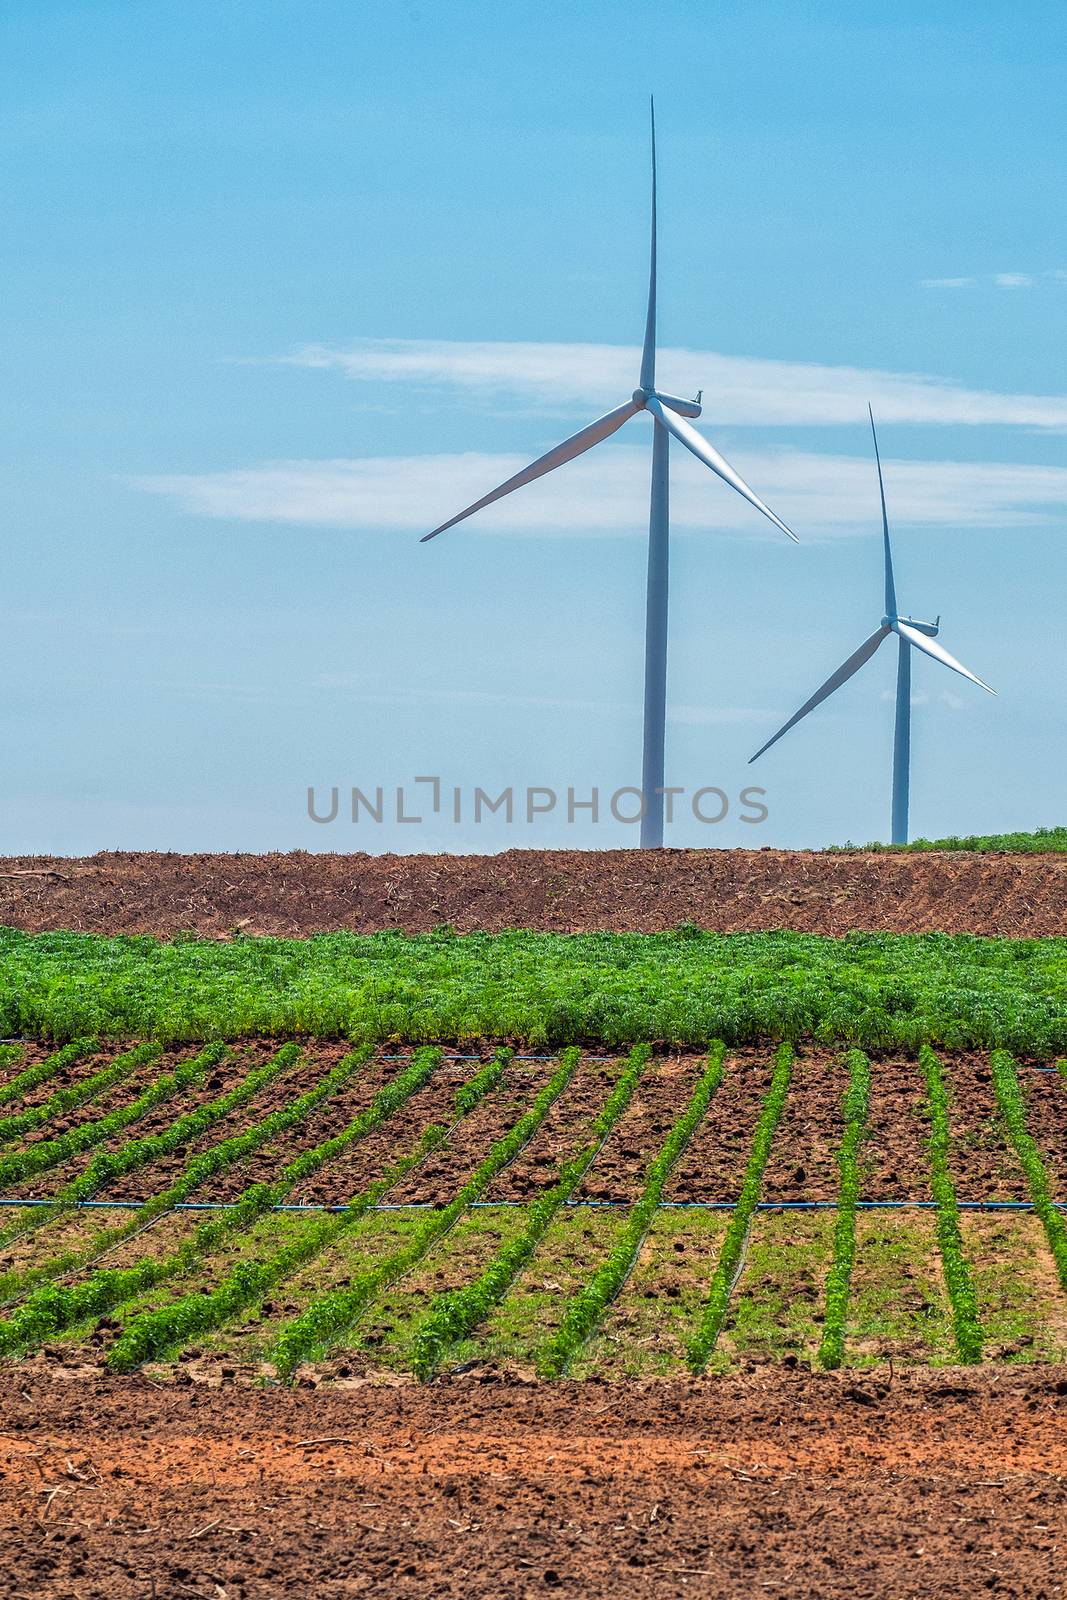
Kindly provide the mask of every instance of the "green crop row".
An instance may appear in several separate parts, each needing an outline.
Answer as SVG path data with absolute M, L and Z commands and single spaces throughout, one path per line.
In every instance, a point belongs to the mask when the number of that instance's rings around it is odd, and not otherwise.
M 931 1173 L 931 1190 L 936 1206 L 936 1225 L 944 1276 L 951 1307 L 957 1351 L 961 1362 L 969 1363 L 981 1360 L 983 1338 L 978 1314 L 977 1299 L 960 1229 L 957 1199 L 949 1165 L 951 1140 L 949 1116 L 949 1092 L 938 1058 L 928 1046 L 920 1049 L 920 1061 L 927 1087 L 927 1113 L 930 1123 L 928 1145 Z
M 1013 1060 L 1006 1051 L 994 1051 L 989 1059 L 998 1106 L 1003 1122 L 1026 1175 L 1035 1212 L 1042 1221 L 1062 1286 L 1067 1291 L 1067 1226 L 1062 1212 L 1055 1203 L 1050 1179 L 1040 1152 L 1027 1126 L 1026 1105 Z
M 871 1083 L 870 1061 L 861 1051 L 849 1051 L 846 1063 L 849 1074 L 849 1083 L 842 1104 L 845 1127 L 837 1157 L 840 1179 L 832 1261 L 826 1278 L 824 1326 L 817 1359 L 822 1368 L 833 1369 L 839 1367 L 843 1359 L 851 1281 L 855 1252 L 855 1221 L 862 1176 L 859 1156 L 867 1133 Z
M 270 1352 L 280 1376 L 287 1377 L 304 1361 L 323 1355 L 342 1339 L 373 1298 L 419 1263 L 434 1244 L 446 1235 L 471 1204 L 479 1200 L 495 1177 L 513 1160 L 525 1144 L 531 1139 L 551 1107 L 573 1078 L 581 1054 L 575 1046 L 564 1052 L 559 1067 L 529 1109 L 495 1145 L 452 1201 L 416 1225 L 407 1244 L 356 1276 L 351 1285 L 320 1295 L 282 1329 Z
M 55 1138 L 41 1141 L 0 1158 L 0 1189 L 22 1182 L 103 1142 L 138 1120 L 152 1109 L 195 1083 L 206 1069 L 225 1053 L 226 1046 L 220 1043 L 210 1046 L 198 1056 L 156 1079 L 134 1100 L 101 1118 L 80 1123 Z M 143 1044 L 116 1060 L 112 1069 L 121 1069 L 120 1076 L 157 1060 L 162 1053 L 159 1045 Z M 7 1229 L 0 1237 L 4 1243 L 11 1234 Z
M 127 1141 L 115 1152 L 99 1152 L 82 1173 L 56 1196 L 56 1210 L 74 1207 L 123 1176 L 161 1159 L 194 1140 L 235 1110 L 246 1104 L 260 1091 L 300 1059 L 301 1045 L 291 1042 L 283 1046 L 269 1062 L 248 1072 L 243 1079 L 225 1094 L 179 1117 L 160 1133 Z M 206 1066 L 208 1056 L 219 1053 L 219 1046 L 213 1046 L 199 1058 Z
M 757 1123 L 738 1201 L 731 1215 L 700 1324 L 687 1349 L 687 1363 L 696 1374 L 703 1371 L 714 1349 L 723 1326 L 733 1290 L 743 1262 L 744 1249 L 761 1191 L 764 1171 L 788 1092 L 794 1052 L 789 1044 L 782 1044 L 777 1051 L 771 1083 Z
M 147 1256 L 128 1268 L 99 1269 L 81 1282 L 70 1287 L 49 1283 L 34 1290 L 23 1304 L 0 1322 L 0 1355 L 30 1349 L 59 1331 L 117 1308 L 144 1291 L 195 1269 L 205 1256 L 222 1244 L 230 1233 L 242 1231 L 286 1197 L 292 1188 L 375 1128 L 426 1082 L 437 1065 L 439 1051 L 429 1049 L 416 1052 L 410 1064 L 377 1094 L 371 1104 L 341 1132 L 292 1160 L 272 1184 L 258 1183 L 247 1188 L 234 1205 L 198 1226 L 191 1240 L 159 1259 Z M 365 1046 L 337 1066 L 332 1076 L 359 1066 L 370 1052 Z M 309 1110 L 310 1095 L 302 1098 Z
M 412 1371 L 424 1381 L 432 1377 L 448 1348 L 470 1333 L 504 1297 L 513 1282 L 532 1257 L 554 1217 L 575 1192 L 632 1099 L 652 1052 L 646 1044 L 634 1047 L 623 1070 L 591 1127 L 592 1139 L 579 1154 L 563 1165 L 558 1180 L 527 1207 L 525 1228 L 517 1238 L 502 1246 L 477 1279 L 462 1288 L 437 1295 L 420 1324 L 413 1339 Z
M 78 1060 L 98 1050 L 98 1042 L 92 1038 L 80 1038 L 72 1041 L 57 1052 L 52 1053 L 0 1087 L 0 1104 L 5 1104 L 21 1098 L 41 1084 L 57 1076 Z M 21 1046 L 9 1047 L 21 1051 Z
M 496 1051 L 493 1058 L 456 1091 L 455 1104 L 457 1115 L 463 1114 L 473 1109 L 501 1080 L 513 1053 L 509 1048 Z
M 703 1119 L 712 1098 L 721 1083 L 725 1046 L 719 1041 L 711 1049 L 705 1071 L 685 1107 L 647 1171 L 644 1188 L 610 1254 L 588 1282 L 570 1300 L 556 1334 L 548 1341 L 539 1355 L 538 1368 L 542 1376 L 553 1378 L 564 1375 L 579 1350 L 599 1325 L 608 1307 L 620 1292 L 634 1266 L 660 1204 L 666 1181 Z
M 126 1374 L 148 1361 L 177 1352 L 191 1340 L 220 1327 L 261 1302 L 279 1284 L 334 1243 L 341 1231 L 355 1223 L 428 1153 L 442 1145 L 448 1130 L 433 1124 L 425 1130 L 414 1150 L 391 1165 L 381 1177 L 371 1183 L 340 1213 L 323 1215 L 308 1223 L 296 1238 L 263 1260 L 240 1260 L 215 1288 L 207 1293 L 195 1290 L 168 1305 L 148 1310 L 130 1320 L 108 1354 L 109 1369 Z
M 340 1090 L 365 1063 L 371 1053 L 370 1045 L 348 1055 L 328 1074 L 298 1098 L 191 1159 L 169 1188 L 148 1199 L 124 1222 L 96 1234 L 89 1243 L 23 1269 L 15 1269 L 0 1276 L 0 1299 L 7 1303 L 39 1283 L 74 1271 L 144 1228 L 148 1222 L 182 1202 L 203 1183 L 242 1160 L 265 1143 L 299 1123 L 325 1100 Z M 272 1065 L 279 1067 L 286 1061 L 295 1060 L 300 1047 L 291 1043 L 283 1046 Z M 59 1207 L 40 1208 L 47 1221 L 52 1221 Z
M 131 1320 L 113 1347 L 107 1362 L 113 1371 L 129 1372 L 144 1362 L 178 1350 L 191 1339 L 222 1326 L 239 1314 L 259 1304 L 274 1288 L 320 1254 L 384 1198 L 397 1182 L 450 1138 L 456 1124 L 496 1088 L 511 1057 L 510 1050 L 500 1050 L 489 1064 L 454 1093 L 455 1123 L 449 1128 L 432 1125 L 424 1131 L 415 1149 L 392 1164 L 382 1176 L 372 1182 L 340 1212 L 323 1216 L 308 1224 L 297 1237 L 264 1260 L 239 1262 L 211 1293 L 195 1291 L 169 1305 L 150 1310 Z M 424 1050 L 421 1057 L 436 1064 L 440 1051 Z
M 313 1036 L 428 1043 L 497 1038 L 558 1045 L 597 1040 L 621 1048 L 639 1037 L 701 1047 L 710 1041 L 801 1040 L 914 1050 L 927 1041 L 951 1048 L 1004 1048 L 1047 1058 L 1067 1051 L 1067 939 L 980 939 L 965 935 L 853 933 L 837 939 L 797 933 L 717 934 L 686 926 L 667 934 L 430 933 L 326 934 L 303 940 L 263 939 L 158 942 L 150 938 L 0 930 L 0 1031 L 59 1039 L 89 1034 L 182 1041 L 224 1038 Z
M 140 1064 L 130 1052 L 119 1056 L 88 1078 L 58 1091 L 41 1104 L 11 1114 L 0 1120 L 0 1144 L 6 1144 L 104 1094 L 130 1074 Z M 52 1070 L 56 1071 L 87 1054 L 92 1047 L 92 1041 L 79 1040 L 73 1054 L 61 1051 L 51 1059 Z

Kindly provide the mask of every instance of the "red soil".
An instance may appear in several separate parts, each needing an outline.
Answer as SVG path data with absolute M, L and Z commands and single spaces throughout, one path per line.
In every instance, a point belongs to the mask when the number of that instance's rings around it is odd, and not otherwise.
M 295 936 L 329 929 L 421 931 L 448 922 L 461 931 L 521 927 L 564 931 L 669 929 L 686 920 L 725 932 L 783 928 L 838 935 L 855 928 L 908 932 L 935 930 L 1034 936 L 1067 933 L 1067 855 L 812 853 L 769 850 L 605 851 L 515 851 L 492 856 L 374 856 L 355 854 L 192 855 L 115 852 L 86 858 L 24 857 L 0 860 L 0 924 L 32 931 L 54 928 L 110 933 L 148 933 L 166 937 L 186 929 L 217 938 L 238 932 Z
M 68 1371 L 46 1374 L 23 1369 L 0 1378 L 0 1556 L 11 1600 L 127 1600 L 184 1595 L 247 1600 L 291 1594 L 460 1597 L 481 1600 L 564 1591 L 585 1597 L 768 1596 L 1052 1596 L 1058 1592 L 1067 1524 L 1067 1369 L 882 1373 L 853 1378 L 765 1369 L 738 1378 L 626 1386 L 531 1385 L 470 1379 L 425 1388 L 342 1385 L 290 1391 L 166 1385 Z

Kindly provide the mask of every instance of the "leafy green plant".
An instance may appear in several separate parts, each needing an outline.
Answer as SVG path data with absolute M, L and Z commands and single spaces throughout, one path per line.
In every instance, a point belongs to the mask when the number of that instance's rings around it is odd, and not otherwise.
M 928 1147 L 931 1169 L 931 1191 L 936 1204 L 936 1225 L 946 1287 L 952 1309 L 955 1341 L 960 1362 L 971 1363 L 981 1360 L 983 1340 L 974 1287 L 960 1229 L 957 1199 L 949 1165 L 951 1138 L 949 1116 L 950 1098 L 940 1061 L 927 1045 L 920 1050 L 920 1064 L 925 1075 L 927 1091 L 927 1113 L 930 1123 Z
M 629 1104 L 651 1055 L 648 1045 L 635 1046 L 623 1070 L 591 1127 L 592 1139 L 578 1155 L 563 1165 L 558 1180 L 526 1209 L 526 1225 L 518 1237 L 503 1246 L 473 1283 L 437 1296 L 414 1334 L 412 1364 L 415 1374 L 424 1381 L 433 1375 L 448 1348 L 476 1327 L 499 1301 L 532 1257 L 554 1217 L 575 1192 Z
M 702 1372 L 716 1345 L 724 1323 L 733 1289 L 742 1266 L 745 1245 L 762 1188 L 763 1174 L 789 1089 L 793 1057 L 793 1047 L 783 1043 L 777 1051 L 771 1082 L 755 1131 L 738 1201 L 731 1215 L 699 1328 L 687 1348 L 687 1363 L 695 1373 Z
M 0 1105 L 19 1099 L 40 1085 L 59 1075 L 78 1060 L 95 1052 L 98 1048 L 97 1040 L 90 1038 L 79 1038 L 26 1069 L 8 1082 L 0 1086 Z M 22 1046 L 12 1046 L 12 1050 L 21 1051 Z
M 469 1206 L 481 1198 L 488 1186 L 536 1132 L 549 1109 L 574 1076 L 580 1053 L 576 1047 L 564 1051 L 560 1065 L 531 1107 L 496 1144 L 448 1205 L 430 1214 L 414 1228 L 408 1242 L 374 1266 L 357 1275 L 350 1286 L 327 1292 L 313 1300 L 304 1311 L 282 1328 L 270 1352 L 280 1376 L 288 1377 L 305 1360 L 319 1357 L 339 1343 L 366 1307 L 382 1290 L 416 1266 L 436 1242 L 449 1232 Z
M 0 1189 L 23 1181 L 109 1139 L 162 1103 L 200 1081 L 207 1069 L 221 1058 L 227 1047 L 221 1043 L 209 1046 L 196 1057 L 154 1080 L 138 1097 L 101 1118 L 79 1124 L 53 1139 L 41 1141 L 0 1158 Z M 143 1044 L 116 1060 L 110 1069 L 122 1076 L 158 1059 L 161 1053 L 159 1045 Z M 0 1237 L 2 1243 L 11 1235 L 6 1230 Z
M 29 1107 L 0 1119 L 0 1144 L 6 1144 L 102 1095 L 131 1074 L 143 1062 L 132 1052 L 120 1055 L 88 1078 L 58 1091 L 41 1105 Z M 87 1054 L 95 1047 L 95 1041 L 79 1040 L 40 1065 L 49 1065 L 51 1076 Z
M 127 1141 L 114 1152 L 102 1151 L 92 1158 L 83 1172 L 60 1190 L 52 1207 L 27 1212 L 16 1224 L 20 1232 L 31 1231 L 35 1226 L 52 1225 L 60 1217 L 120 1178 L 162 1158 L 200 1136 L 216 1123 L 244 1104 L 300 1057 L 300 1045 L 291 1043 L 284 1046 L 271 1061 L 251 1071 L 227 1093 L 178 1118 L 159 1134 Z M 165 1207 L 160 1196 L 135 1213 L 131 1222 L 138 1228 Z M 215 1064 L 225 1047 L 213 1044 L 197 1060 L 204 1069 Z
M 1049 1057 L 1067 1052 L 1067 939 L 977 939 L 967 935 L 852 933 L 838 939 L 798 933 L 720 934 L 688 929 L 682 933 L 565 935 L 520 931 L 460 936 L 334 933 L 301 940 L 175 941 L 0 930 L 0 1031 L 63 1039 L 87 1034 L 180 1041 L 249 1037 L 344 1037 L 359 1042 L 387 1039 L 424 1043 L 493 1039 L 559 1045 L 590 1039 L 621 1048 L 636 1039 L 658 1039 L 681 1045 L 784 1039 L 916 1051 L 923 1042 L 954 1048 L 1001 1048 Z
M 831 851 L 850 851 L 861 848 L 866 852 L 917 852 L 940 851 L 1010 853 L 1067 853 L 1067 827 L 1053 827 L 1034 830 L 992 835 L 950 836 L 934 840 L 918 839 L 899 845 L 870 843 L 862 847 L 847 845 L 843 847 L 829 847 Z
M 0 1355 L 27 1350 L 66 1328 L 119 1307 L 146 1290 L 191 1271 L 232 1233 L 244 1230 L 275 1205 L 282 1203 L 290 1190 L 379 1125 L 426 1082 L 438 1063 L 440 1052 L 434 1048 L 417 1051 L 410 1064 L 377 1094 L 369 1107 L 339 1133 L 291 1161 L 273 1184 L 255 1184 L 246 1189 L 233 1206 L 198 1226 L 191 1239 L 167 1255 L 157 1258 L 146 1256 L 129 1268 L 98 1269 L 81 1282 L 70 1287 L 49 1283 L 39 1287 L 8 1317 L 0 1321 Z M 369 1046 L 354 1054 L 357 1066 L 369 1053 Z
M 1067 1224 L 1054 1199 L 1052 1185 L 1040 1151 L 1027 1126 L 1026 1103 L 1012 1057 L 1006 1051 L 994 1051 L 989 1060 L 1000 1116 L 1026 1176 L 1035 1212 L 1042 1222 L 1062 1286 L 1067 1291 Z
M 365 1188 L 343 1213 L 320 1216 L 306 1226 L 296 1238 L 264 1259 L 239 1261 L 214 1290 L 207 1293 L 194 1291 L 169 1304 L 143 1312 L 130 1320 L 108 1354 L 110 1370 L 126 1374 L 145 1362 L 178 1350 L 194 1338 L 224 1325 L 239 1313 L 262 1301 L 271 1290 L 332 1244 L 343 1229 L 358 1220 L 405 1175 L 446 1137 L 446 1130 L 436 1125 L 424 1130 L 416 1149 L 390 1166 L 383 1175 Z
M 197 1188 L 308 1117 L 323 1101 L 340 1091 L 373 1054 L 371 1045 L 349 1053 L 326 1075 L 302 1095 L 193 1158 L 168 1188 L 149 1198 L 123 1222 L 95 1234 L 88 1243 L 32 1265 L 0 1275 L 0 1299 L 7 1302 L 27 1292 L 34 1285 L 71 1272 L 140 1231 L 157 1216 L 184 1202 Z M 294 1061 L 300 1046 L 290 1044 L 283 1046 L 274 1064 L 281 1068 L 284 1060 Z M 55 1220 L 58 1206 L 44 1212 L 49 1221 Z
M 844 1356 L 846 1324 L 855 1251 L 855 1218 L 861 1183 L 860 1150 L 866 1137 L 870 1101 L 871 1073 L 869 1060 L 861 1051 L 853 1050 L 847 1056 L 846 1064 L 849 1074 L 849 1084 L 843 1099 L 844 1131 L 837 1157 L 840 1175 L 832 1261 L 826 1280 L 824 1324 L 817 1359 L 822 1368 L 833 1369 L 840 1366 Z
M 370 1184 L 341 1212 L 319 1217 L 304 1228 L 298 1237 L 260 1261 L 240 1261 L 211 1293 L 193 1292 L 170 1304 L 133 1317 L 108 1355 L 109 1368 L 126 1373 L 146 1361 L 178 1350 L 192 1338 L 224 1325 L 239 1313 L 261 1302 L 273 1289 L 335 1242 L 340 1234 L 360 1220 L 404 1176 L 451 1137 L 452 1129 L 433 1125 L 424 1131 L 415 1149 L 391 1164 L 384 1174 Z M 502 1048 L 490 1063 L 454 1093 L 456 1124 L 496 1087 L 513 1053 Z M 419 1070 L 439 1060 L 439 1050 L 422 1050 Z
M 589 1281 L 572 1297 L 557 1331 L 538 1356 L 538 1369 L 543 1377 L 555 1378 L 564 1374 L 583 1345 L 593 1333 L 632 1272 L 660 1204 L 667 1180 L 702 1120 L 723 1076 L 724 1045 L 718 1041 L 711 1049 L 704 1073 L 685 1107 L 647 1171 L 643 1190 L 610 1254 Z

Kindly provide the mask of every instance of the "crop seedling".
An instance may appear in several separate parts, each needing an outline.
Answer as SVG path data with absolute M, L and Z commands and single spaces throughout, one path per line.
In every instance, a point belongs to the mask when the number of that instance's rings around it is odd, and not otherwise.
M 783 1043 L 776 1055 L 771 1084 L 756 1127 L 739 1198 L 730 1219 L 699 1328 L 687 1350 L 687 1363 L 696 1374 L 702 1372 L 714 1350 L 724 1323 L 733 1290 L 741 1269 L 752 1217 L 760 1196 L 764 1171 L 789 1088 L 793 1055 L 792 1046 Z
M 817 1358 L 820 1365 L 828 1370 L 839 1367 L 843 1359 L 852 1270 L 855 1256 L 855 1222 L 861 1182 L 860 1151 L 866 1135 L 870 1101 L 871 1073 L 869 1060 L 861 1051 L 849 1051 L 846 1063 L 849 1075 L 849 1084 L 843 1100 L 844 1131 L 838 1155 L 840 1178 L 832 1260 L 826 1280 L 824 1326 Z
M 479 1201 L 491 1182 L 531 1139 L 551 1107 L 570 1082 L 577 1068 L 580 1052 L 576 1047 L 564 1051 L 559 1067 L 529 1109 L 496 1144 L 449 1204 L 416 1225 L 407 1244 L 358 1276 L 349 1287 L 333 1290 L 319 1297 L 281 1331 L 270 1352 L 280 1376 L 289 1377 L 302 1362 L 322 1355 L 339 1343 L 366 1307 L 382 1290 L 416 1266 L 437 1241 L 444 1237 L 473 1202 Z
M 711 1049 L 706 1068 L 689 1101 L 648 1169 L 644 1188 L 613 1250 L 589 1282 L 573 1297 L 564 1314 L 561 1325 L 539 1356 L 538 1369 L 544 1377 L 557 1377 L 565 1373 L 577 1353 L 603 1319 L 606 1309 L 620 1292 L 634 1266 L 660 1204 L 667 1179 L 706 1114 L 709 1103 L 721 1083 L 725 1046 L 719 1041 Z
M 432 1376 L 448 1347 L 461 1339 L 483 1321 L 530 1260 L 559 1209 L 571 1198 L 630 1103 L 651 1055 L 648 1045 L 638 1045 L 631 1052 L 627 1064 L 591 1127 L 592 1139 L 574 1159 L 566 1163 L 556 1183 L 528 1206 L 525 1227 L 518 1237 L 505 1244 L 473 1283 L 437 1296 L 417 1330 L 413 1342 L 413 1371 L 423 1381 Z
M 936 1224 L 946 1286 L 952 1310 L 957 1353 L 961 1362 L 972 1363 L 981 1360 L 983 1342 L 977 1307 L 977 1300 L 960 1230 L 957 1200 L 949 1165 L 951 1138 L 949 1120 L 949 1093 L 940 1062 L 932 1050 L 924 1045 L 920 1052 L 920 1064 L 925 1075 L 927 1091 L 927 1113 L 930 1123 L 928 1145 L 931 1173 L 931 1191 L 936 1204 Z

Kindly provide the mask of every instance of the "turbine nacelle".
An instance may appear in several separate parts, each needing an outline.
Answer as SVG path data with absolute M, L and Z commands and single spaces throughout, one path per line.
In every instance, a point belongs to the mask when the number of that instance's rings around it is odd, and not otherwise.
M 657 400 L 678 414 L 688 418 L 696 418 L 701 415 L 702 407 L 699 400 L 690 400 L 670 395 L 658 390 L 647 390 L 639 386 L 632 393 L 633 404 L 639 409 L 648 409 L 650 400 Z
M 904 617 L 886 614 L 881 620 L 881 627 L 897 632 L 897 625 L 902 623 L 928 637 L 936 637 L 939 632 L 940 616 L 933 623 L 923 622 L 910 617 Z
M 899 617 L 888 620 L 890 626 L 895 628 L 896 622 L 903 622 L 918 632 L 928 637 L 934 638 L 939 634 L 940 614 L 933 623 L 923 622 L 910 617 Z

